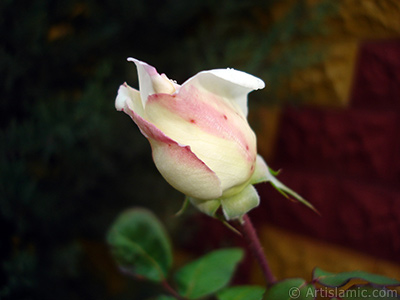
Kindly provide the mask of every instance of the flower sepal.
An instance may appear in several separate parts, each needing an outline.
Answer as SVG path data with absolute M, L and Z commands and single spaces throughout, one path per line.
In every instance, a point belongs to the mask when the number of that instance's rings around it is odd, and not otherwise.
M 189 201 L 198 209 L 204 213 L 212 217 L 218 217 L 217 214 L 220 208 L 223 214 L 223 216 L 227 221 L 237 219 L 241 219 L 241 217 L 252 209 L 258 206 L 260 201 L 259 196 L 255 188 L 250 184 L 249 184 L 239 192 L 233 195 L 212 200 L 201 200 L 190 197 L 188 197 Z
M 286 198 L 293 201 L 297 201 L 303 204 L 315 212 L 319 214 L 318 210 L 309 202 L 300 195 L 285 185 L 275 177 L 281 172 L 279 171 L 275 171 L 271 169 L 260 155 L 257 155 L 257 158 L 255 171 L 250 181 L 251 184 L 255 184 L 264 182 L 268 182 L 280 193 Z

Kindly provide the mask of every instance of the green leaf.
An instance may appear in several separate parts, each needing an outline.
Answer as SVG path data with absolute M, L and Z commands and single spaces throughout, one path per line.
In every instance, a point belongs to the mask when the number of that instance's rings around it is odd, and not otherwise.
M 298 278 L 294 278 L 290 279 L 284 280 L 275 284 L 270 288 L 269 288 L 265 294 L 264 299 L 290 300 L 294 299 L 299 300 L 305 300 L 314 299 L 316 294 L 315 288 L 312 284 L 308 284 L 304 279 Z
M 398 291 L 383 288 L 379 288 L 368 286 L 359 286 L 344 291 L 339 295 L 340 299 L 347 300 L 363 300 L 367 299 L 382 300 L 392 300 L 399 299 L 400 295 Z
M 112 249 L 112 253 L 115 259 L 122 270 L 134 274 L 135 276 L 142 277 L 155 281 L 162 281 L 167 275 L 172 263 L 172 256 L 170 243 L 164 228 L 157 218 L 149 211 L 144 209 L 132 209 L 122 213 L 111 227 L 107 236 L 107 240 Z
M 175 275 L 175 281 L 177 284 L 179 294 L 189 299 L 196 299 L 216 292 L 226 286 L 229 282 L 234 272 L 237 265 L 243 256 L 243 251 L 239 248 L 228 248 L 230 249 L 225 249 L 214 251 L 204 256 L 197 260 L 190 263 L 179 270 Z
M 217 294 L 217 299 L 220 300 L 262 300 L 265 289 L 264 287 L 256 286 L 237 286 L 233 287 L 229 287 L 224 289 Z
M 369 273 L 362 271 L 355 271 L 339 273 L 336 274 L 325 271 L 319 268 L 315 268 L 313 272 L 313 280 L 325 286 L 334 287 L 340 287 L 346 285 L 350 280 L 355 279 L 359 279 L 364 280 L 369 283 L 376 285 L 385 286 L 395 286 L 400 285 L 400 281 L 380 275 Z

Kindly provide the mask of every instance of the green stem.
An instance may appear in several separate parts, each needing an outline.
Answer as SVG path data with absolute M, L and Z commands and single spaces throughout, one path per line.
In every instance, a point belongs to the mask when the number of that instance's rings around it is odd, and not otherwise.
M 265 255 L 259 239 L 257 234 L 248 215 L 245 214 L 243 217 L 243 222 L 241 223 L 242 227 L 242 232 L 244 237 L 248 244 L 250 250 L 258 262 L 260 266 L 266 281 L 267 286 L 273 285 L 276 281 L 276 280 L 270 268 L 269 264 Z

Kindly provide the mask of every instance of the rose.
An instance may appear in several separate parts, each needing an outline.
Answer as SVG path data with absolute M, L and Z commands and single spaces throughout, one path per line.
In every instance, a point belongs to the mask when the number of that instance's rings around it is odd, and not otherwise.
M 231 69 L 217 69 L 200 72 L 181 85 L 169 80 L 165 74 L 159 74 L 154 67 L 133 58 L 129 58 L 137 67 L 139 79 L 139 91 L 130 87 L 125 83 L 120 86 L 115 104 L 117 110 L 121 110 L 130 116 L 151 144 L 153 159 L 157 168 L 169 184 L 186 195 L 192 204 L 209 215 L 214 216 L 220 206 L 227 220 L 240 217 L 259 204 L 259 197 L 252 184 L 274 179 L 263 159 L 256 153 L 256 137 L 247 121 L 247 96 L 250 91 L 264 88 L 264 82 L 260 79 L 244 72 Z

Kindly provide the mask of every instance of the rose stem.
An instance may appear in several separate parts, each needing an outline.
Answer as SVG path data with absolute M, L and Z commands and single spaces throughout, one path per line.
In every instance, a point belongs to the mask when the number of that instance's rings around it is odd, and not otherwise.
M 165 279 L 164 281 L 163 279 L 162 284 L 165 290 L 171 294 L 171 295 L 177 299 L 182 300 L 183 300 L 187 299 L 183 297 L 178 294 L 169 284 Z
M 241 223 L 242 227 L 242 232 L 245 239 L 248 244 L 250 250 L 260 265 L 268 287 L 273 284 L 277 281 L 276 280 L 269 266 L 268 262 L 264 253 L 259 239 L 250 219 L 246 213 L 243 217 L 243 222 Z

